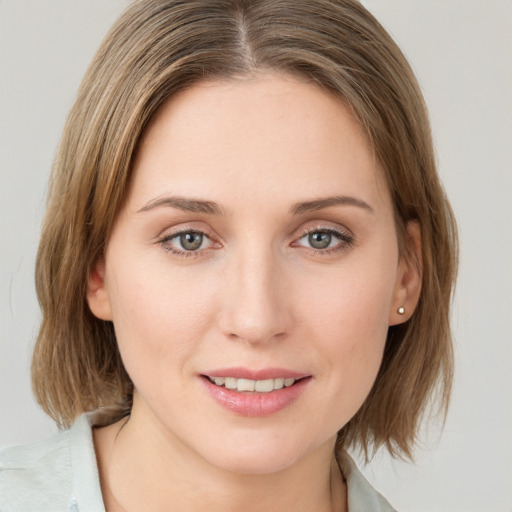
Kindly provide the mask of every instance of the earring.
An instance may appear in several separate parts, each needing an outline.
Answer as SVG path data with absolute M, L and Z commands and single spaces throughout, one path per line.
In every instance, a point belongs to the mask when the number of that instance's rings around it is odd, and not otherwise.
M 405 314 L 405 308 L 402 306 L 401 306 L 397 309 L 397 313 L 401 315 Z

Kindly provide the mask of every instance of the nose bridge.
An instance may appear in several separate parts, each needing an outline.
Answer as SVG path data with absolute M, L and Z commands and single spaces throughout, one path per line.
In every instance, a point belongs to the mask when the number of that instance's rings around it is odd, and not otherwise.
M 278 256 L 268 244 L 262 244 L 257 247 L 248 245 L 233 252 L 226 270 L 226 291 L 222 314 L 221 327 L 225 335 L 233 338 L 242 339 L 251 343 L 259 343 L 282 337 L 288 330 L 290 312 L 286 300 L 284 277 L 280 269 Z

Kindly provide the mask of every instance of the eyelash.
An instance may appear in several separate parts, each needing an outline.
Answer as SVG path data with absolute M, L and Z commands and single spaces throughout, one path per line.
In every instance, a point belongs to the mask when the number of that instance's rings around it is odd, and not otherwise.
M 176 239 L 185 234 L 198 234 L 211 241 L 212 245 L 216 244 L 209 235 L 203 231 L 191 229 L 185 229 L 165 236 L 156 242 L 165 250 L 165 251 L 179 257 L 186 258 L 192 257 L 196 257 L 200 256 L 205 249 L 192 250 L 180 250 L 175 248 L 171 245 L 167 245 L 173 240 Z M 201 244 L 202 246 L 203 240 Z
M 308 228 L 303 230 L 291 245 L 294 247 L 305 247 L 297 243 L 302 239 L 315 233 L 323 233 L 333 236 L 340 241 L 334 247 L 319 249 L 313 247 L 305 248 L 311 250 L 314 254 L 327 255 L 331 254 L 350 247 L 354 244 L 355 240 L 354 236 L 347 232 L 331 227 L 324 227 L 316 226 L 313 228 Z M 180 250 L 168 244 L 173 240 L 185 234 L 197 234 L 202 236 L 210 241 L 212 245 L 219 244 L 213 240 L 208 234 L 199 230 L 189 229 L 185 229 L 163 237 L 156 242 L 167 252 L 179 257 L 185 258 L 194 257 L 199 257 L 205 249 L 189 250 Z
M 292 244 L 292 246 L 298 246 L 298 241 L 315 233 L 324 233 L 333 236 L 338 239 L 339 243 L 334 246 L 323 249 L 319 249 L 312 247 L 308 248 L 314 252 L 314 254 L 327 255 L 334 253 L 353 246 L 355 242 L 355 237 L 349 232 L 329 226 L 316 226 L 312 228 L 307 228 L 303 230 L 298 238 Z

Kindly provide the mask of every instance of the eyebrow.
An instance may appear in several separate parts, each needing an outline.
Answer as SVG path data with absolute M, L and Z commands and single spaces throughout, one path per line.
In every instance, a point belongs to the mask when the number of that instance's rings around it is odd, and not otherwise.
M 222 207 L 216 203 L 211 201 L 196 199 L 192 199 L 176 196 L 158 198 L 150 201 L 136 213 L 144 212 L 163 207 L 170 207 L 185 211 L 221 216 L 226 215 L 226 211 Z M 372 213 L 374 212 L 373 208 L 363 200 L 349 196 L 333 196 L 330 197 L 301 202 L 297 203 L 290 208 L 290 213 L 294 215 L 299 215 L 315 211 L 334 206 L 345 205 L 354 206 L 365 209 Z
M 211 215 L 226 215 L 225 210 L 216 203 L 211 201 L 196 199 L 192 199 L 176 196 L 169 196 L 171 197 L 158 198 L 151 201 L 141 208 L 137 213 L 144 212 L 163 207 L 170 207 L 189 212 L 200 213 Z
M 323 198 L 314 200 L 296 203 L 290 210 L 290 213 L 294 215 L 299 215 L 315 211 L 334 206 L 344 205 L 355 206 L 366 210 L 374 214 L 374 209 L 367 203 L 361 199 L 350 196 L 333 196 L 331 197 Z

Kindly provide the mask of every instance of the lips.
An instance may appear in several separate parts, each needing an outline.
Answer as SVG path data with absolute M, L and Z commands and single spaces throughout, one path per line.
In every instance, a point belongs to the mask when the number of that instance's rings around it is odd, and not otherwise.
M 244 368 L 230 368 L 211 371 L 201 375 L 203 384 L 210 395 L 217 403 L 233 412 L 243 416 L 265 416 L 277 412 L 293 403 L 305 390 L 311 379 L 311 375 L 301 373 L 285 369 L 273 368 L 255 371 Z
M 205 371 L 203 375 L 210 377 L 230 377 L 240 379 L 261 380 L 283 378 L 293 378 L 296 380 L 309 376 L 308 374 L 284 368 L 268 368 L 257 370 L 253 370 L 243 367 L 232 367 L 226 368 Z

